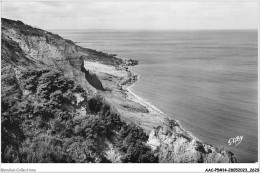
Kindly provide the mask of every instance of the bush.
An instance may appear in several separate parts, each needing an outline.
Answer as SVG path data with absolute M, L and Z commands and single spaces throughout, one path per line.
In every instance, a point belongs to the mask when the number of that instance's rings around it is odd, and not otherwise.
M 45 73 L 46 73 L 50 71 L 47 69 L 42 69 L 40 70 L 31 70 L 25 71 L 22 75 L 22 79 L 24 79 L 24 85 L 23 85 L 25 89 L 30 90 L 32 92 L 36 92 L 36 90 L 38 86 L 38 80 L 40 76 L 41 76 Z
M 49 145 L 47 143 L 38 141 L 39 142 L 36 142 L 27 147 L 24 147 L 21 152 L 21 162 L 24 163 L 69 163 L 76 162 L 71 159 L 71 158 L 62 147 Z
M 125 163 L 131 162 L 132 163 L 137 163 L 135 162 L 142 163 L 158 163 L 158 157 L 154 156 L 153 152 L 152 154 L 150 149 L 142 143 L 140 142 L 136 142 L 135 144 L 133 143 L 128 147 L 127 152 L 123 158 L 122 157 L 122 162 Z
M 13 159 L 13 162 L 17 162 L 15 161 L 19 156 L 18 148 L 25 138 L 25 136 L 23 132 L 21 124 L 22 124 L 23 118 L 19 113 L 19 109 L 16 102 L 16 104 L 11 103 L 12 101 L 8 99 L 2 99 L 1 102 L 2 106 L 1 115 L 1 147 L 2 161 L 5 162 L 11 162 L 10 158 L 11 159 Z
M 101 97 L 97 96 L 95 97 L 94 97 L 90 99 L 88 104 L 89 108 L 89 109 L 91 112 L 92 113 L 96 113 L 100 112 L 103 104 L 102 99 Z
M 116 145 L 121 146 L 120 150 L 124 153 L 125 153 L 124 157 L 122 157 L 121 161 L 125 163 L 130 162 L 137 163 L 135 162 L 144 163 L 154 163 L 158 162 L 158 157 L 154 155 L 151 151 L 151 148 L 147 147 L 145 143 L 148 139 L 148 137 L 141 128 L 133 124 L 128 125 L 124 124 L 121 129 L 119 134 L 122 139 L 122 143 L 120 143 Z

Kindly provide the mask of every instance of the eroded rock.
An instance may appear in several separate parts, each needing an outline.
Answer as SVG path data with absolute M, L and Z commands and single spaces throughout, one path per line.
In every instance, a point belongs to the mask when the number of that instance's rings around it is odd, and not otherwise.
M 180 127 L 176 121 L 172 121 L 172 123 L 167 123 L 163 126 L 159 126 L 151 131 L 147 144 L 157 153 L 159 158 L 159 162 L 166 163 L 235 163 L 237 162 L 233 155 L 233 153 L 229 151 L 223 150 L 218 149 L 212 146 L 207 144 L 203 144 L 202 142 L 195 139 Z

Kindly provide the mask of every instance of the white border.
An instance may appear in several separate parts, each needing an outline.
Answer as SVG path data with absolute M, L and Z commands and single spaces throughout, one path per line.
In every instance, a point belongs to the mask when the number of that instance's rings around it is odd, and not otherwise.
M 34 169 L 38 172 L 92 172 L 109 172 L 113 173 L 120 172 L 147 172 L 151 173 L 156 172 L 205 172 L 206 169 L 213 168 L 213 169 L 218 168 L 224 169 L 235 168 L 246 168 L 249 172 L 251 168 L 259 168 L 259 163 L 235 163 L 237 164 L 229 163 L 224 164 L 222 163 L 199 163 L 201 164 L 193 163 L 184 163 L 182 164 L 176 163 L 144 164 L 133 164 L 135 163 L 127 164 L 122 163 L 118 164 L 111 163 L 105 164 L 97 164 L 99 163 L 92 164 L 88 163 L 56 164 L 51 164 L 47 163 L 41 164 L 36 163 L 32 164 L 26 163 L 21 164 L 9 163 L 0 163 L 1 172 L 6 172 L 2 169 L 11 170 L 7 172 L 36 172 L 27 170 L 28 169 Z M 259 14 L 260 4 L 260 0 L 161 0 L 162 2 L 176 1 L 197 2 L 258 2 L 258 57 L 260 53 L 259 45 L 260 41 L 259 31 L 260 25 L 259 19 L 260 13 Z M 130 2 L 129 0 L 96 0 L 100 2 L 113 2 L 117 1 L 126 2 Z M 146 2 L 155 2 L 160 0 L 132 0 L 131 2 L 135 2 L 139 1 Z M 27 2 L 30 0 L 4 0 L 5 2 L 12 1 L 22 1 Z M 260 133 L 259 124 L 260 121 L 258 117 L 258 142 Z M 258 60 L 258 89 L 259 91 L 259 63 L 259 59 Z M 258 110 L 260 109 L 259 100 L 260 93 L 258 92 Z M 67 2 L 70 0 L 55 0 L 54 1 Z M 95 0 L 85 0 L 83 1 L 88 2 L 95 2 Z M 258 162 L 260 157 L 260 153 L 258 149 Z M 52 1 L 50 0 L 33 0 L 36 1 Z M 82 2 L 82 0 L 78 0 Z M 0 1 L 3 2 L 3 0 Z M 258 144 L 259 147 L 259 141 Z
M 205 172 L 206 169 L 213 168 L 213 169 L 218 168 L 226 169 L 233 168 L 247 168 L 248 172 L 252 168 L 259 168 L 259 163 L 252 163 L 248 164 L 244 163 L 234 163 L 236 164 L 230 163 L 223 164 L 217 163 L 181 163 L 183 164 L 177 163 L 167 163 L 147 164 L 125 163 L 127 164 L 120 163 L 116 164 L 116 163 L 110 164 L 112 163 L 105 163 L 101 164 L 95 163 L 94 164 L 88 163 L 81 163 L 77 164 L 73 163 L 71 164 L 66 163 L 62 164 L 2 164 L 1 169 L 21 170 L 22 169 L 36 169 L 36 172 L 93 172 L 109 172 L 113 173 L 120 172 L 150 172 L 148 173 L 158 172 L 162 173 L 163 172 Z M 16 172 L 15 170 L 10 172 Z

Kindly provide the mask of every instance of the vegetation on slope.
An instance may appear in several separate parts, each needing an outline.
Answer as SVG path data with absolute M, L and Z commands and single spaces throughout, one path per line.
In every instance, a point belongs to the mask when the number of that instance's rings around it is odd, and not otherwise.
M 110 162 L 106 157 L 105 151 L 107 147 L 105 143 L 106 140 L 110 141 L 121 154 L 121 162 L 158 162 L 158 158 L 154 156 L 149 147 L 144 144 L 149 137 L 140 128 L 134 125 L 128 125 L 120 119 L 119 114 L 115 111 L 99 96 L 88 98 L 84 89 L 72 80 L 64 76 L 62 72 L 48 69 L 41 69 L 39 70 L 30 70 L 23 72 L 19 80 L 15 78 L 15 75 L 11 78 L 4 79 L 18 87 L 20 82 L 23 92 L 13 93 L 8 97 L 2 97 L 2 152 L 1 154 L 3 162 L 20 162 L 25 163 L 48 162 Z M 79 115 L 76 110 L 80 106 L 84 106 L 87 111 L 86 115 Z M 75 94 L 79 94 L 84 99 L 79 102 Z

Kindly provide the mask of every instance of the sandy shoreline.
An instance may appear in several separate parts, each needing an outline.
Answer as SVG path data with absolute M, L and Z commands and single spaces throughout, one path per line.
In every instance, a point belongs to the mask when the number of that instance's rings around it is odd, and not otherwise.
M 148 109 L 149 109 L 149 111 L 151 110 L 159 114 L 161 114 L 165 116 L 167 115 L 153 105 L 143 98 L 135 94 L 131 89 L 137 82 L 139 79 L 131 85 L 127 87 L 126 88 L 126 89 L 129 93 L 131 95 L 135 98 L 133 101 L 137 102 L 144 106 Z
M 149 112 L 149 113 L 158 115 L 163 119 L 167 118 L 172 119 L 174 118 L 172 118 L 168 116 L 163 112 L 157 108 L 153 105 L 143 98 L 135 94 L 131 89 L 138 81 L 140 77 L 140 75 L 139 74 L 137 80 L 129 85 L 128 85 L 123 89 L 125 90 L 127 95 L 128 95 L 128 99 L 129 99 L 144 106 Z M 195 140 L 203 143 L 203 141 L 194 136 L 190 131 L 184 129 L 180 123 L 180 121 L 175 119 L 174 120 L 179 124 L 180 128 L 181 129 L 186 133 L 193 139 L 195 139 Z M 132 73 L 131 71 L 130 73 Z

